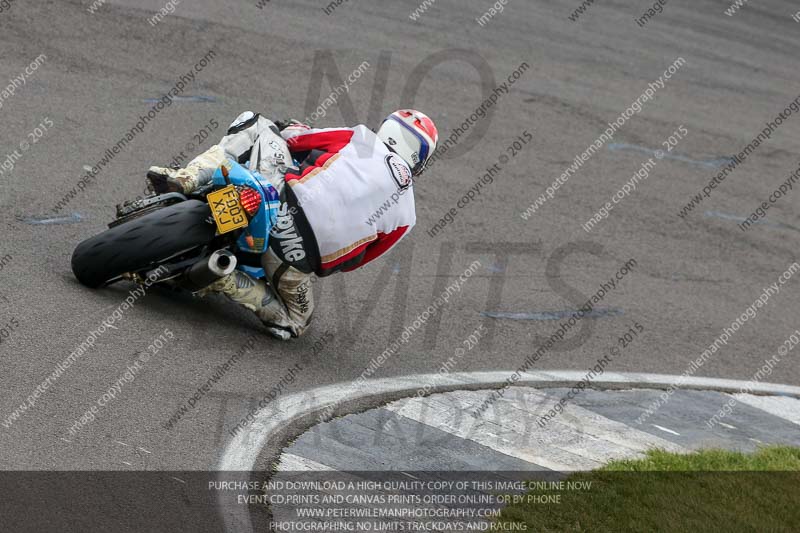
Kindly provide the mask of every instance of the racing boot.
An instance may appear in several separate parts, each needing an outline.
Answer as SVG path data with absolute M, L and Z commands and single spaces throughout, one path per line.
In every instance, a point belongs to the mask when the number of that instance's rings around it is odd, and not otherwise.
M 230 126 L 226 134 L 219 143 L 194 159 L 183 169 L 175 169 L 155 166 L 150 168 L 148 173 L 149 189 L 159 194 L 170 192 L 190 193 L 209 182 L 217 168 L 229 158 L 240 163 L 249 162 L 250 171 L 256 171 L 270 182 L 280 194 L 284 187 L 284 175 L 288 167 L 293 167 L 294 163 L 286 142 L 279 134 L 277 126 L 271 121 L 250 111 L 239 115 Z
M 184 194 L 189 194 L 198 188 L 210 182 L 214 173 L 227 159 L 224 149 L 219 145 L 215 145 L 191 161 L 186 168 L 180 169 L 153 166 L 149 169 L 147 176 L 151 190 L 159 195 L 170 192 L 178 192 Z
M 202 297 L 210 292 L 214 292 L 223 294 L 236 303 L 254 312 L 267 328 L 271 335 L 282 340 L 287 340 L 299 334 L 285 307 L 263 280 L 254 278 L 243 272 L 237 270 L 213 283 L 198 293 Z

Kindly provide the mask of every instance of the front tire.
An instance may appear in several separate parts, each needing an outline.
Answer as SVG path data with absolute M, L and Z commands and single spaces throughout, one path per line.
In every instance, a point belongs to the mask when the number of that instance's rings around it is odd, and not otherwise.
M 172 205 L 111 228 L 79 244 L 73 253 L 72 260 L 73 273 L 81 284 L 91 288 L 97 288 L 125 273 L 143 270 L 179 253 L 208 243 L 216 236 L 216 228 L 208 205 L 198 200 L 190 200 Z

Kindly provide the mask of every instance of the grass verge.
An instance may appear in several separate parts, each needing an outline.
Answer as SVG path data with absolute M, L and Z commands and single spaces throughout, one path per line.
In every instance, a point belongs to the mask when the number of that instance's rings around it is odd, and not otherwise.
M 578 531 L 606 532 L 631 531 L 772 531 L 777 532 L 800 531 L 800 448 L 774 446 L 761 448 L 755 453 L 747 454 L 722 450 L 706 450 L 688 454 L 677 454 L 656 450 L 648 452 L 643 459 L 614 461 L 599 470 L 571 474 L 561 482 L 532 484 L 533 489 L 518 502 L 505 507 L 496 522 L 497 530 L 504 530 L 513 522 L 527 524 L 527 531 L 547 532 Z

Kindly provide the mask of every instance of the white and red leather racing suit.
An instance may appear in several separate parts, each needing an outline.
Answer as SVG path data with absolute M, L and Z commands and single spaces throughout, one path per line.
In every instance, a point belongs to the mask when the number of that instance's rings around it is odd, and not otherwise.
M 281 215 L 293 215 L 295 226 L 287 226 L 287 222 L 280 219 L 271 236 L 272 249 L 288 263 L 297 264 L 292 259 L 299 256 L 297 238 L 302 239 L 308 265 L 304 269 L 323 277 L 337 271 L 352 271 L 383 255 L 411 230 L 416 221 L 411 170 L 403 160 L 395 154 L 366 126 L 360 125 L 353 128 L 310 129 L 300 124 L 283 129 L 282 135 L 287 141 L 291 153 L 300 163 L 299 168 L 289 168 L 285 175 L 285 205 Z

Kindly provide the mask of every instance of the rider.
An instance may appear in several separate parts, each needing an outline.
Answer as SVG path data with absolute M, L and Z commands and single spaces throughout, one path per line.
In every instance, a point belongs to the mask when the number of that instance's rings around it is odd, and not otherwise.
M 348 128 L 313 129 L 294 120 L 279 125 L 250 111 L 238 116 L 220 142 L 193 160 L 183 170 L 151 166 L 148 176 L 152 189 L 159 193 L 176 191 L 187 194 L 210 181 L 215 170 L 229 158 L 245 164 L 271 182 L 280 195 L 281 205 L 270 235 L 268 250 L 260 258 L 271 285 L 238 270 L 207 287 L 202 293 L 219 292 L 256 313 L 275 337 L 285 340 L 302 335 L 311 320 L 314 308 L 311 274 L 323 277 L 338 271 L 351 272 L 387 252 L 412 228 L 416 221 L 412 179 L 423 171 L 437 144 L 438 132 L 432 120 L 421 112 L 408 109 L 396 111 L 386 118 L 376 134 L 364 125 Z

